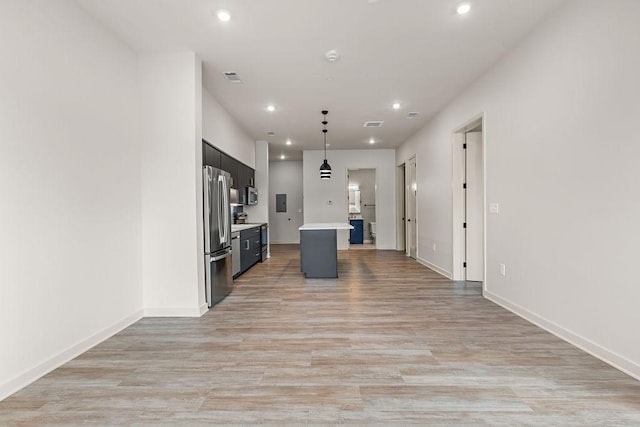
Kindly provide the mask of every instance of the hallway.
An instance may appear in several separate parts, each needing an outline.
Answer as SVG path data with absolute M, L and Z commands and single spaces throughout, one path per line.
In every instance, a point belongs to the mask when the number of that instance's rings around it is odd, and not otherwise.
M 231 295 L 201 318 L 145 318 L 0 403 L 0 425 L 77 424 L 195 424 L 266 423 L 300 425 L 320 423 L 455 425 L 640 425 L 640 383 L 483 298 L 479 285 L 451 282 L 395 251 L 341 251 L 338 280 L 305 280 L 300 273 L 297 245 L 272 245 L 272 258 L 239 278 Z

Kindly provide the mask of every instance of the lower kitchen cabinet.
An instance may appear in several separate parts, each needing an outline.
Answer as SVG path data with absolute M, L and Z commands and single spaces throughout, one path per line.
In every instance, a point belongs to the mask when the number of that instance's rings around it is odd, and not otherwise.
M 240 231 L 240 264 L 241 273 L 244 272 L 262 259 L 261 232 L 260 226 Z

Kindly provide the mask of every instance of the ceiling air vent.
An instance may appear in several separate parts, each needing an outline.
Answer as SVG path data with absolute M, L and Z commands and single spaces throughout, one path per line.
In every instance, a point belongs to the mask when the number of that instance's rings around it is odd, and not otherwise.
M 232 83 L 242 83 L 242 81 L 237 73 L 233 71 L 225 71 L 227 72 L 223 72 L 223 74 L 227 80 L 231 82 Z
M 409 119 L 413 119 L 417 117 L 419 113 L 417 112 L 409 112 L 408 114 L 407 112 L 406 118 Z
M 267 131 L 266 134 L 269 136 L 275 136 L 275 132 L 271 131 Z
M 384 122 L 382 121 L 366 121 L 363 126 L 363 127 L 368 128 L 381 128 Z

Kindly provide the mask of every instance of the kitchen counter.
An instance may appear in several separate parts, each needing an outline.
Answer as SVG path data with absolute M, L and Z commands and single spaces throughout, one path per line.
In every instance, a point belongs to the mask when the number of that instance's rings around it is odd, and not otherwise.
M 232 232 L 240 231 L 249 229 L 257 227 L 259 227 L 266 224 L 267 223 L 249 223 L 245 224 L 232 224 L 231 227 Z

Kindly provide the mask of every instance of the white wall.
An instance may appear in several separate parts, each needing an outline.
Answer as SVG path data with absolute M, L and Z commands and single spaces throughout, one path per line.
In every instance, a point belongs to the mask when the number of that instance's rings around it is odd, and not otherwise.
M 500 214 L 487 214 L 487 272 L 485 295 L 640 378 L 640 342 L 638 338 L 640 289 L 635 269 L 640 238 L 640 203 L 635 186 L 640 180 L 640 143 L 632 128 L 640 114 L 638 75 L 640 71 L 640 28 L 635 19 L 640 13 L 640 1 L 588 1 L 570 3 L 543 25 L 491 71 L 462 94 L 424 128 L 398 150 L 398 164 L 416 152 L 418 156 L 419 257 L 451 272 L 451 131 L 483 111 L 485 115 L 486 171 L 487 203 L 500 202 Z M 506 263 L 507 277 L 498 275 L 498 263 Z M 439 253 L 428 250 L 433 242 L 439 242 Z
M 140 218 L 140 191 L 136 63 L 135 54 L 113 37 L 71 1 L 2 1 L 0 4 L 0 152 L 0 371 L 0 400 L 141 317 L 142 313 Z
M 332 168 L 332 178 L 324 181 L 320 179 L 319 168 L 324 158 L 324 152 L 320 150 L 303 151 L 304 223 L 331 222 L 348 222 L 347 168 L 369 168 L 376 169 L 376 183 L 378 191 L 378 201 L 376 209 L 377 227 L 377 249 L 396 249 L 396 231 L 395 220 L 396 216 L 395 155 L 395 150 L 333 150 L 327 151 L 327 159 Z M 338 248 L 343 249 L 348 248 L 348 231 L 339 232 Z
M 270 213 L 269 212 L 270 234 L 270 239 L 271 243 L 299 243 L 299 228 L 303 223 L 303 161 L 274 161 L 270 163 L 269 187 Z M 276 194 L 287 194 L 287 212 L 276 212 L 276 206 L 275 202 Z
M 217 101 L 205 88 L 202 92 L 203 124 L 203 138 L 217 148 L 234 158 L 255 169 L 256 168 L 255 145 L 255 140 L 250 137 L 240 126 L 235 120 Z
M 143 137 L 141 169 L 142 173 L 142 229 L 143 291 L 145 316 L 197 316 L 207 309 L 204 295 L 202 225 L 202 180 L 201 176 L 202 100 L 201 63 L 193 52 L 146 54 L 140 56 L 140 77 Z
M 268 159 L 269 155 L 269 145 L 267 141 L 257 141 L 254 143 L 255 149 L 255 177 L 256 185 L 255 187 L 258 192 L 258 201 L 257 205 L 245 206 L 243 210 L 248 214 L 249 222 L 260 223 L 267 223 L 269 220 L 269 200 L 268 196 L 269 192 L 269 163 Z

